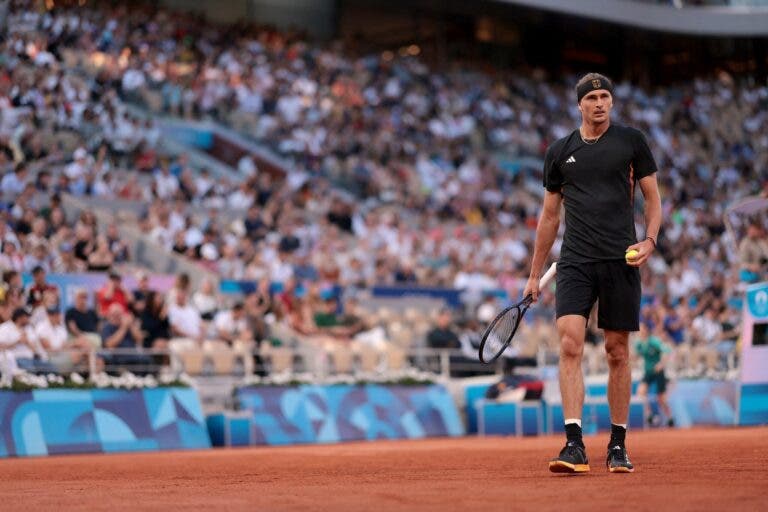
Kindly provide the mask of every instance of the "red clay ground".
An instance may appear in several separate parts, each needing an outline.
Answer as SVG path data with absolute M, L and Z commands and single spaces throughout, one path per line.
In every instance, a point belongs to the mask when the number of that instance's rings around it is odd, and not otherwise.
M 768 428 L 632 432 L 627 446 L 637 469 L 634 474 L 608 474 L 604 467 L 605 435 L 586 439 L 593 472 L 577 476 L 549 474 L 546 460 L 559 450 L 561 438 L 472 438 L 272 448 L 259 448 L 142 454 L 73 456 L 0 460 L 0 510 L 208 510 L 383 510 L 387 511 L 502 510 L 610 510 L 764 510 L 768 501 Z

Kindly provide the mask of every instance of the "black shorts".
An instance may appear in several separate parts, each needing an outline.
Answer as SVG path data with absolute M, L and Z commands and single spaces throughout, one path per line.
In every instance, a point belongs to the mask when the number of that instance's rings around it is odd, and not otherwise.
M 643 382 L 646 383 L 650 391 L 655 383 L 657 394 L 662 394 L 666 392 L 667 384 L 668 381 L 663 371 L 661 372 L 645 373 L 643 378 Z
M 610 260 L 597 262 L 581 263 L 558 262 L 556 278 L 556 318 L 566 315 L 576 314 L 588 318 L 593 305 L 598 301 L 598 328 L 619 331 L 639 331 L 639 323 L 641 292 L 639 269 L 628 265 L 623 261 Z

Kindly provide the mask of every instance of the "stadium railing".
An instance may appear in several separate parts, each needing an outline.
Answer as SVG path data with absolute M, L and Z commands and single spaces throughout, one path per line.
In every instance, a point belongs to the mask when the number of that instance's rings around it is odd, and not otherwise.
M 239 349 L 226 346 L 223 342 L 210 341 L 190 350 L 151 349 L 147 348 L 91 349 L 68 349 L 51 353 L 46 359 L 37 359 L 31 368 L 23 368 L 31 373 L 46 374 L 51 373 L 67 376 L 73 373 L 92 376 L 104 372 L 113 375 L 129 372 L 139 375 L 154 375 L 177 376 L 183 373 L 193 377 L 218 377 L 245 378 L 252 376 L 289 378 L 299 376 L 314 382 L 321 382 L 330 377 L 346 376 L 362 378 L 368 376 L 383 377 L 401 375 L 408 370 L 415 370 L 445 379 L 502 374 L 504 367 L 503 357 L 496 365 L 484 365 L 461 350 L 420 347 L 403 348 L 393 345 L 381 348 L 344 346 L 340 344 L 333 348 L 271 346 L 266 340 L 259 349 Z M 667 369 L 667 373 L 671 378 L 691 376 L 685 359 L 679 359 Z M 722 373 L 725 377 L 738 369 L 738 361 L 734 354 L 725 354 L 721 360 Z M 557 356 L 542 349 L 537 355 L 539 367 L 556 366 Z M 585 359 L 585 374 L 598 375 L 607 373 L 600 368 L 590 368 Z M 640 360 L 632 364 L 639 369 Z M 6 371 L 6 367 L 0 367 L 0 372 Z

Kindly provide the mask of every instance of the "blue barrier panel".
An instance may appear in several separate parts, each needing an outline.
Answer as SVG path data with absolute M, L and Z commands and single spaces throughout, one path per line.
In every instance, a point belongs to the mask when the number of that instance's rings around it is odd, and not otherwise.
M 768 383 L 762 384 L 741 384 L 741 396 L 739 408 L 739 425 L 761 425 L 768 424 Z
M 467 433 L 477 433 L 477 411 L 476 402 L 481 399 L 484 399 L 485 393 L 489 386 L 489 384 L 483 384 L 479 385 L 470 385 L 465 388 L 465 412 L 467 424 Z
M 438 385 L 412 386 L 367 384 L 363 385 L 300 386 L 296 387 L 269 386 L 241 388 L 235 393 L 241 409 L 248 410 L 251 428 L 245 429 L 242 425 L 236 426 L 232 423 L 243 415 L 228 414 L 209 416 L 208 423 L 217 429 L 213 435 L 214 444 L 237 445 L 247 443 L 252 444 L 275 445 L 306 443 L 330 443 L 342 441 L 384 439 L 400 439 L 464 435 L 464 429 L 452 398 L 444 387 Z
M 694 425 L 734 425 L 736 421 L 736 405 L 739 383 L 731 381 L 702 380 L 678 380 L 671 383 L 668 392 L 668 400 L 676 425 L 683 427 Z
M 477 425 L 478 433 L 482 435 L 538 435 L 544 433 L 543 420 L 543 408 L 540 400 L 531 400 L 519 402 L 503 402 L 481 399 L 476 402 L 477 416 Z
M 156 388 L 140 390 L 89 389 L 85 390 L 47 389 L 24 392 L 0 391 L 0 457 L 76 453 L 97 453 L 175 449 L 210 448 L 210 443 L 197 392 L 190 388 Z

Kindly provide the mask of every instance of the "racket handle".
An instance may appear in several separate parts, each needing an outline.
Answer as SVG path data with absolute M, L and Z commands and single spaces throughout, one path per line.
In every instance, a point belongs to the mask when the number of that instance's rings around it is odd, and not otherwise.
M 539 289 L 545 287 L 548 282 L 555 276 L 556 272 L 556 262 L 553 262 L 546 272 L 541 278 L 539 282 Z

